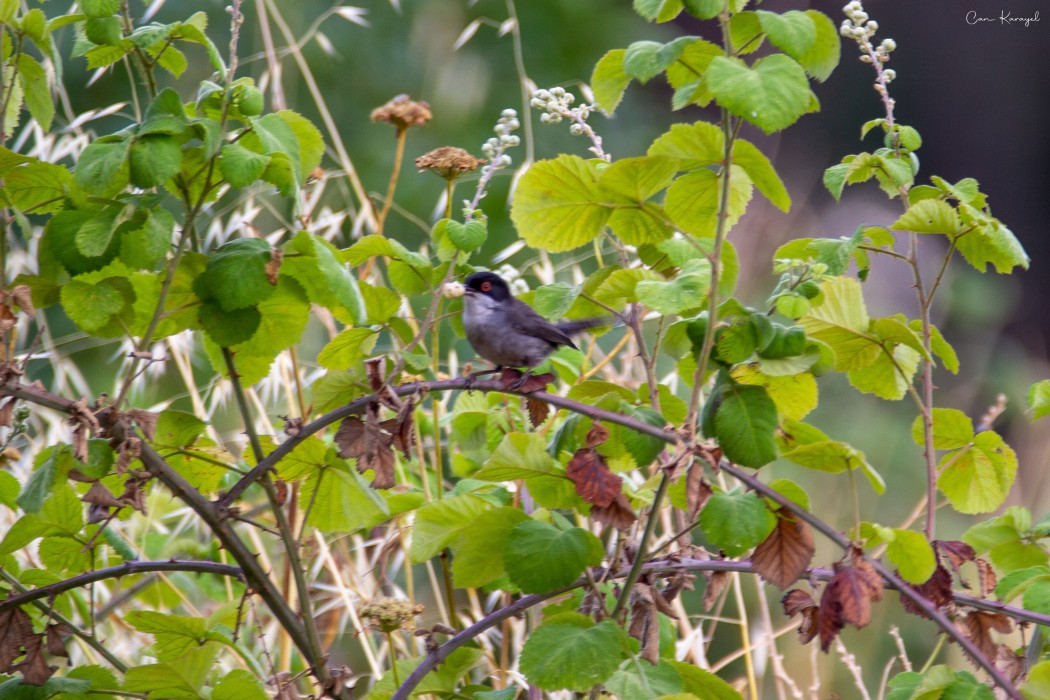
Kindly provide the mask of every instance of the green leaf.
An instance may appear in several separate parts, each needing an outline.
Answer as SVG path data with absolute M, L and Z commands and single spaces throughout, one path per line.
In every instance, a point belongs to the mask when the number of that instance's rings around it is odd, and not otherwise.
M 829 77 L 840 61 L 841 45 L 839 29 L 828 16 L 816 10 L 806 10 L 805 14 L 814 22 L 815 36 L 812 46 L 806 51 L 795 57 L 810 76 L 818 81 L 823 82 Z
M 726 384 L 710 400 L 715 401 L 714 427 L 715 435 L 727 458 L 740 465 L 757 468 L 776 459 L 777 453 L 774 435 L 777 425 L 777 413 L 776 406 L 763 387 L 757 386 Z
M 210 300 L 206 300 L 198 307 L 198 324 L 219 347 L 231 347 L 250 340 L 260 326 L 262 318 L 258 308 L 254 306 L 227 311 L 219 304 Z
M 528 516 L 518 509 L 506 507 L 501 507 L 480 514 L 468 526 L 461 530 L 458 539 L 452 546 L 454 556 L 452 564 L 452 572 L 456 586 L 462 588 L 484 586 L 498 579 L 506 574 L 504 559 L 504 552 L 512 530 L 519 524 L 529 520 Z
M 637 282 L 634 290 L 638 300 L 652 310 L 665 315 L 675 314 L 702 306 L 709 290 L 711 279 L 711 264 L 705 259 L 696 259 L 688 262 L 674 279 L 667 281 L 644 280 Z
M 685 46 L 675 62 L 668 66 L 666 73 L 667 81 L 675 90 L 672 100 L 672 108 L 678 110 L 690 104 L 706 106 L 714 99 L 701 78 L 714 58 L 725 54 L 719 45 L 700 39 L 695 39 Z
M 126 219 L 131 208 L 119 205 L 110 205 L 94 213 L 91 217 L 84 221 L 77 231 L 75 239 L 77 249 L 84 257 L 97 257 L 103 255 L 109 248 L 118 225 Z
M 894 230 L 912 231 L 918 233 L 945 234 L 951 236 L 959 234 L 963 229 L 956 210 L 948 203 L 939 199 L 924 199 L 910 205 L 903 215 L 889 227 Z
M 974 440 L 975 433 L 972 421 L 966 414 L 955 409 L 933 408 L 933 446 L 939 450 L 953 450 L 967 446 Z M 912 435 L 916 444 L 920 446 L 924 445 L 924 430 L 922 416 L 917 416 L 912 427 Z
M 818 406 L 818 390 L 816 380 L 811 373 L 805 371 L 784 376 L 772 376 L 761 372 L 761 366 L 741 365 L 732 369 L 731 375 L 737 383 L 762 386 L 773 401 L 780 416 L 797 420 L 801 420 Z
M 320 237 L 301 231 L 284 247 L 285 256 L 282 263 L 281 274 L 290 276 L 302 285 L 310 301 L 333 310 L 346 309 L 354 323 L 364 323 L 367 315 L 364 299 L 355 277 L 339 259 L 337 250 L 329 243 Z
M 137 187 L 148 188 L 162 184 L 179 173 L 182 165 L 182 149 L 177 140 L 171 136 L 158 134 L 137 137 L 131 147 L 129 155 L 129 178 L 131 183 Z
M 461 532 L 468 528 L 481 514 L 496 507 L 492 502 L 477 495 L 469 493 L 428 503 L 419 509 L 416 514 L 409 553 L 412 561 L 418 563 L 430 559 L 458 540 Z
M 665 22 L 675 18 L 681 12 L 683 5 L 683 0 L 634 0 L 633 5 L 635 12 L 650 21 Z
M 796 10 L 787 11 L 782 14 L 761 10 L 757 10 L 756 14 L 761 27 L 773 45 L 779 48 L 794 59 L 799 60 L 812 48 L 817 36 L 817 30 L 813 18 L 807 13 Z
M 931 349 L 935 356 L 940 359 L 943 367 L 954 374 L 958 373 L 960 365 L 957 355 L 954 349 L 944 338 L 940 330 L 935 326 L 931 326 Z M 922 330 L 921 320 L 915 319 L 909 324 L 913 331 L 920 334 Z
M 244 238 L 231 241 L 223 245 L 208 257 L 207 269 L 199 276 L 194 285 L 194 290 L 201 299 L 214 300 L 223 311 L 232 311 L 252 306 L 265 299 L 273 293 L 275 287 L 270 281 L 266 268 L 273 258 L 273 252 L 266 240 L 254 238 Z
M 849 164 L 839 164 L 830 167 L 825 170 L 823 177 L 823 182 L 825 186 L 834 198 L 839 202 L 849 174 L 850 168 Z
M 1026 680 L 1020 688 L 1021 692 L 1026 700 L 1050 700 L 1050 661 L 1041 661 L 1032 667 L 1029 672 Z
M 650 41 L 641 41 L 633 43 L 627 48 L 623 58 L 622 68 L 626 75 L 636 79 L 643 84 L 668 68 L 689 44 L 696 41 L 697 37 L 689 36 L 682 36 L 666 44 Z
M 259 681 L 248 671 L 244 669 L 234 669 L 225 673 L 212 691 L 210 700 L 268 700 L 269 696 Z
M 81 10 L 86 16 L 99 18 L 106 17 L 116 14 L 120 8 L 120 0 L 82 0 L 79 4 Z
M 598 171 L 595 163 L 570 155 L 562 155 L 555 159 L 537 162 L 520 178 L 511 209 L 511 217 L 520 234 L 529 246 L 555 252 L 567 251 L 586 244 L 598 236 L 610 217 L 612 209 L 602 205 L 602 197 L 597 185 Z
M 625 49 L 614 49 L 606 53 L 597 63 L 592 74 L 590 83 L 595 96 L 596 103 L 607 115 L 612 115 L 622 99 L 631 79 L 624 70 Z
M 974 547 L 979 556 L 987 552 L 996 566 L 1006 572 L 1010 572 L 1037 566 L 1046 566 L 1048 562 L 1048 554 L 1042 546 L 1033 540 L 1043 535 L 1032 532 L 1031 513 L 1025 508 L 1018 506 L 1010 506 L 1000 516 L 977 523 L 962 536 L 963 541 Z
M 189 650 L 175 663 L 160 663 L 130 668 L 125 676 L 123 691 L 137 693 L 155 693 L 157 697 L 196 699 L 202 697 L 200 693 L 209 672 L 213 670 L 221 646 L 213 643 Z
M 870 322 L 859 281 L 845 277 L 833 277 L 825 280 L 821 285 L 823 300 L 820 304 L 811 307 L 810 313 L 797 320 L 805 329 L 808 337 L 825 343 L 835 351 L 835 370 L 846 371 L 863 368 L 873 363 L 882 351 L 876 339 L 868 334 Z
M 482 246 L 485 242 L 488 235 L 486 222 L 477 220 L 471 221 L 464 224 L 453 220 L 448 220 L 446 227 L 446 232 L 449 240 L 460 250 L 468 253 Z
M 370 487 L 367 480 L 355 470 L 347 470 L 341 459 L 338 466 L 330 466 L 310 473 L 303 485 L 302 491 L 313 505 L 308 517 L 308 523 L 325 533 L 352 532 L 378 525 L 391 517 L 390 507 L 385 499 L 374 489 Z
M 581 291 L 581 287 L 562 283 L 556 283 L 536 288 L 532 300 L 532 306 L 536 311 L 549 320 L 554 321 L 563 318 L 578 297 Z
M 536 433 L 511 432 L 504 437 L 484 467 L 472 477 L 489 481 L 510 481 L 542 475 L 558 474 L 562 471 L 559 464 L 547 451 L 543 435 Z
M 847 470 L 862 469 L 871 478 L 870 473 L 874 471 L 867 463 L 864 453 L 843 442 L 832 440 L 820 430 L 810 425 L 789 419 L 784 421 L 783 434 L 779 440 L 781 456 L 804 467 L 829 473 L 839 473 Z
M 741 555 L 765 540 L 776 524 L 776 517 L 766 506 L 765 501 L 753 493 L 746 493 L 734 488 L 731 492 L 717 492 L 708 500 L 700 514 L 699 523 L 710 543 L 730 557 Z
M 706 238 L 714 238 L 718 227 L 723 177 L 708 169 L 699 169 L 677 178 L 668 189 L 665 206 L 667 214 L 682 231 Z M 743 168 L 734 164 L 730 169 L 729 183 L 730 187 L 728 210 L 725 223 L 728 232 L 744 213 L 752 195 L 752 183 Z
M 699 19 L 712 19 L 718 15 L 726 6 L 724 0 L 683 0 L 684 7 L 691 15 Z
M 256 153 L 236 143 L 227 143 L 222 145 L 220 157 L 218 161 L 221 174 L 233 187 L 245 187 L 255 182 L 261 178 L 270 160 L 268 155 Z
M 683 681 L 678 671 L 665 660 L 654 666 L 635 656 L 624 662 L 621 666 L 604 684 L 607 690 L 618 698 L 630 698 L 661 697 L 681 692 L 683 688 Z
M 866 393 L 872 393 L 886 400 L 899 400 L 904 397 L 914 378 L 921 357 L 919 353 L 904 345 L 897 345 L 888 354 L 882 347 L 874 361 L 864 367 L 850 370 L 848 375 L 850 383 L 854 388 Z
M 1032 385 L 1029 389 L 1026 396 L 1029 411 L 1033 413 L 1032 418 L 1033 421 L 1050 414 L 1050 380 L 1043 380 Z
M 528 637 L 520 657 L 520 668 L 531 683 L 544 690 L 568 689 L 583 692 L 606 680 L 615 672 L 624 656 L 627 640 L 625 632 L 612 620 L 607 619 L 598 624 L 582 614 L 569 612 L 556 615 L 547 620 Z
M 603 553 L 601 542 L 587 530 L 575 527 L 563 530 L 543 521 L 530 520 L 517 524 L 509 534 L 504 551 L 505 566 L 511 581 L 523 591 L 529 593 L 545 593 L 569 584 L 576 580 L 586 567 L 600 564 Z
M 154 646 L 159 661 L 177 661 L 187 652 L 209 641 L 209 635 L 203 618 L 174 615 L 151 611 L 132 610 L 126 614 L 125 620 L 138 631 L 153 635 L 155 641 Z
M 130 147 L 130 140 L 122 137 L 102 137 L 88 145 L 80 156 L 74 176 L 77 184 L 88 193 L 101 196 L 109 196 L 120 192 L 127 186 L 129 179 L 128 155 Z
M 647 154 L 651 156 L 661 155 L 679 160 L 679 169 L 692 170 L 716 163 L 720 163 L 724 158 L 724 134 L 718 126 L 707 122 L 699 121 L 692 124 L 676 124 L 655 140 L 649 148 Z
M 291 110 L 281 110 L 273 115 L 285 123 L 296 140 L 299 157 L 296 163 L 300 182 L 305 182 L 309 175 L 320 165 L 324 150 L 323 136 L 313 123 L 305 117 Z
M 727 683 L 713 673 L 684 662 L 668 660 L 669 664 L 677 670 L 683 681 L 685 691 L 705 700 L 741 700 L 742 696 Z
M 72 320 L 81 328 L 88 333 L 99 330 L 108 324 L 113 317 L 124 311 L 128 301 L 117 287 L 105 283 L 91 284 L 75 279 L 62 287 L 61 296 L 63 306 Z
M 754 124 L 767 133 L 781 130 L 792 124 L 811 109 L 810 92 L 805 73 L 800 65 L 787 56 L 776 54 L 758 60 L 751 68 L 737 58 L 717 57 L 711 62 L 704 79 L 718 103 L 734 115 Z
M 946 455 L 941 461 L 942 471 L 938 479 L 938 487 L 946 496 L 953 507 L 961 513 L 969 514 L 991 512 L 998 508 L 1007 496 L 1016 476 L 1017 464 L 1016 454 L 995 431 L 983 431 L 975 436 L 972 444 L 959 452 Z
M 140 137 L 151 134 L 160 134 L 172 136 L 179 136 L 184 134 L 189 123 L 180 98 L 177 92 L 171 88 L 164 88 L 147 108 L 142 122 L 137 132 Z
M 767 157 L 753 143 L 739 138 L 733 144 L 733 162 L 742 167 L 752 182 L 767 199 L 781 210 L 787 212 L 791 205 L 791 199 L 783 183 Z
M 911 530 L 903 529 L 892 529 L 893 537 L 888 542 L 886 553 L 888 558 L 897 568 L 904 579 L 912 584 L 921 584 L 926 582 L 933 574 L 937 564 L 933 549 L 923 534 Z
M 327 344 L 318 354 L 317 361 L 322 367 L 335 370 L 348 368 L 357 365 L 369 354 L 377 339 L 377 333 L 369 328 L 349 328 L 344 330 Z
M 17 68 L 18 78 L 24 92 L 26 106 L 33 118 L 45 132 L 50 130 L 55 110 L 50 88 L 45 70 L 36 59 L 24 52 L 17 55 Z
M 203 434 L 207 426 L 205 422 L 193 414 L 175 410 L 165 410 L 160 413 L 155 431 L 155 437 L 154 446 L 159 447 L 167 447 L 179 450 L 192 446 L 197 439 Z
M 1012 231 L 995 220 L 991 226 L 982 226 L 956 239 L 957 248 L 971 266 L 983 273 L 990 262 L 999 274 L 1009 274 L 1014 267 L 1029 268 L 1030 258 Z

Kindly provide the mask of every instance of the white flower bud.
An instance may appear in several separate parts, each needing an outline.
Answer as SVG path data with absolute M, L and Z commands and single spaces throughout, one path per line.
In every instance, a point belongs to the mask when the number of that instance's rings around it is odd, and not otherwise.
M 501 113 L 501 118 L 509 120 L 516 118 L 517 114 L 516 110 L 508 108 L 509 109 L 504 109 Z
M 540 114 L 540 119 L 541 123 L 548 124 L 552 123 L 552 114 L 548 113 Z
M 457 281 L 450 281 L 449 283 L 445 284 L 442 291 L 445 297 L 451 299 L 463 296 L 465 288 L 463 284 Z
M 583 135 L 583 129 L 581 125 L 573 123 L 570 127 L 570 134 L 577 136 Z
M 546 101 L 551 98 L 551 92 L 545 89 L 539 89 L 534 93 L 534 97 L 541 100 Z
M 896 74 L 895 70 L 891 69 L 886 69 L 883 74 L 884 78 L 887 83 L 892 81 L 896 78 Z
M 896 49 L 897 46 L 895 41 L 890 38 L 884 38 L 881 43 L 881 48 L 887 52 L 891 52 Z
M 872 20 L 867 23 L 867 27 L 870 34 L 874 34 L 878 29 L 879 26 L 877 21 Z
M 565 96 L 565 92 L 564 88 L 560 87 L 555 87 L 550 90 L 550 95 L 560 98 Z

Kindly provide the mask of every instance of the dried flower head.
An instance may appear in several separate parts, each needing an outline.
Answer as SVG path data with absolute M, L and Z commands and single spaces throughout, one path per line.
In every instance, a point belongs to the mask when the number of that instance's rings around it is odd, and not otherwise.
M 424 101 L 412 101 L 406 93 L 395 97 L 385 104 L 373 110 L 370 117 L 373 122 L 387 122 L 393 125 L 400 131 L 415 126 L 423 126 L 432 119 L 432 114 L 428 103 Z
M 476 170 L 478 166 L 486 161 L 478 159 L 463 149 L 457 147 L 445 146 L 433 150 L 417 158 L 414 163 L 419 171 L 430 170 L 444 179 L 451 181 L 456 179 L 464 172 Z
M 376 627 L 386 634 L 400 629 L 411 631 L 416 627 L 414 618 L 423 612 L 425 608 L 421 605 L 414 605 L 406 600 L 390 598 L 377 598 L 362 607 L 359 612 L 360 616 L 370 621 L 370 624 Z

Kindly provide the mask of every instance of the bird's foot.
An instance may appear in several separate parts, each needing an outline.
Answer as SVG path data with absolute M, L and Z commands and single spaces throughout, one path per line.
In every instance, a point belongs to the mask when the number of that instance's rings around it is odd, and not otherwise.
M 469 392 L 473 390 L 474 384 L 479 377 L 494 374 L 500 372 L 502 368 L 496 367 L 498 368 L 487 370 L 482 370 L 470 373 L 466 377 L 464 389 Z
M 528 394 L 545 389 L 555 378 L 554 373 L 547 373 L 536 375 L 529 371 L 523 372 L 514 369 L 504 368 L 501 375 L 501 381 L 505 389 L 509 391 Z

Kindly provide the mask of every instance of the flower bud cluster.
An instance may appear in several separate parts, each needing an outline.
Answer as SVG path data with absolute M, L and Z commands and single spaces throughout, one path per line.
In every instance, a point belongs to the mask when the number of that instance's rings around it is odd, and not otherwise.
M 506 150 L 520 145 L 520 137 L 512 134 L 515 130 L 519 129 L 521 125 L 515 110 L 511 109 L 504 109 L 494 128 L 496 136 L 488 139 L 482 146 L 482 151 L 490 163 L 484 167 L 482 171 L 496 170 L 511 166 L 512 158 L 506 154 Z
M 896 78 L 896 72 L 891 69 L 883 69 L 883 65 L 888 62 L 891 52 L 897 48 L 896 42 L 890 38 L 885 38 L 876 46 L 871 42 L 879 27 L 876 21 L 869 19 L 869 15 L 864 10 L 861 0 L 853 0 L 843 7 L 846 17 L 840 28 L 841 35 L 857 42 L 861 53 L 860 60 L 865 63 L 874 64 L 879 77 L 874 87 L 885 100 L 889 99 L 886 85 Z
M 540 89 L 534 92 L 530 103 L 532 107 L 543 111 L 540 117 L 541 124 L 556 124 L 568 119 L 571 123 L 569 129 L 571 134 L 575 136 L 584 136 L 591 140 L 593 145 L 590 150 L 600 158 L 609 159 L 602 149 L 601 139 L 586 122 L 595 109 L 594 105 L 584 104 L 574 107 L 575 96 L 561 87 L 554 87 L 549 89 Z
M 521 276 L 521 272 L 515 267 L 509 264 L 504 264 L 496 271 L 509 285 L 512 292 L 516 295 L 524 294 L 529 291 L 529 286 L 527 281 Z

